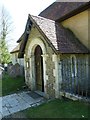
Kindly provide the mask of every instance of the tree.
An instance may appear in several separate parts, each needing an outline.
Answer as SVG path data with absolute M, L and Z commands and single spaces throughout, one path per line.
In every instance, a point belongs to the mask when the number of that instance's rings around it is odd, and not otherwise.
M 0 14 L 0 63 L 4 63 L 2 64 L 7 63 L 11 62 L 10 61 L 10 54 L 8 50 L 7 41 L 6 43 L 7 38 L 10 33 L 12 24 L 9 18 L 9 14 L 8 16 L 7 12 L 3 6 L 1 13 Z
M 0 42 L 0 63 L 4 63 L 2 64 L 7 63 L 11 62 L 10 61 L 10 54 L 7 47 L 5 40 L 6 39 L 2 39 L 1 37 Z

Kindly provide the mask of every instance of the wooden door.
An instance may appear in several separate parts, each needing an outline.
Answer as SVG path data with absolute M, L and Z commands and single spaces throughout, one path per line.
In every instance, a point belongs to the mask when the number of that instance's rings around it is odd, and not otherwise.
M 35 68 L 36 82 L 36 89 L 41 91 L 44 92 L 44 87 L 43 74 L 43 59 L 41 55 L 42 55 L 42 51 L 40 46 L 38 45 L 35 49 Z

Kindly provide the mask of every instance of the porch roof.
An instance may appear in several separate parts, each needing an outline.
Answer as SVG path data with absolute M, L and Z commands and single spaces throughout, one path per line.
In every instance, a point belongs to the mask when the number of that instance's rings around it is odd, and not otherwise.
M 35 26 L 39 31 L 45 39 L 50 45 L 55 52 L 58 53 L 58 52 L 61 53 L 88 53 L 90 52 L 77 38 L 74 34 L 73 32 L 68 29 L 65 28 L 60 24 L 59 23 L 49 19 L 43 17 L 37 16 L 29 15 L 28 20 L 26 25 L 24 39 L 23 38 L 22 42 L 20 46 L 19 57 L 23 57 L 25 48 L 28 38 L 28 36 L 29 36 L 32 24 L 36 25 Z
M 29 15 L 29 16 L 31 20 L 38 28 L 39 29 L 41 30 L 42 34 L 44 34 L 48 40 L 49 42 L 50 40 L 50 42 L 55 49 L 61 53 L 87 53 L 89 52 L 87 48 L 81 43 L 80 42 L 76 37 L 70 30 L 65 28 L 60 24 L 52 20 L 44 18 L 39 16 L 35 16 Z

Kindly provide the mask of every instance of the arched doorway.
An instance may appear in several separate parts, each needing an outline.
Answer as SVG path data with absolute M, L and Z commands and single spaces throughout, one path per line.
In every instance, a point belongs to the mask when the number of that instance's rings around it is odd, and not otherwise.
M 36 84 L 36 90 L 40 90 L 40 91 L 44 92 L 44 85 L 43 72 L 43 59 L 41 55 L 42 55 L 42 50 L 40 46 L 38 46 L 40 45 L 36 46 L 34 54 L 35 56 L 35 70 Z

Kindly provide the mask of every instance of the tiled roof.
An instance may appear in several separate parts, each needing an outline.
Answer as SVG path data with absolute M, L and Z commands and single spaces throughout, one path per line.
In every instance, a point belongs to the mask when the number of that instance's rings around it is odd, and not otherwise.
M 85 6 L 87 2 L 55 2 L 52 4 L 40 13 L 39 16 L 41 16 L 45 18 L 52 19 L 50 20 L 55 20 L 56 21 L 58 19 L 62 18 L 64 16 L 69 14 L 69 13 L 74 11 L 79 8 L 82 9 L 80 7 L 84 6 L 84 4 Z M 78 11 L 79 13 L 79 10 Z
M 48 19 L 38 16 L 30 16 L 31 18 L 37 25 L 42 31 L 46 36 L 51 43 L 55 48 L 57 50 L 61 52 L 62 53 L 88 53 L 88 52 L 87 48 L 83 45 L 79 41 L 71 31 L 65 28 L 61 25 L 52 20 Z

